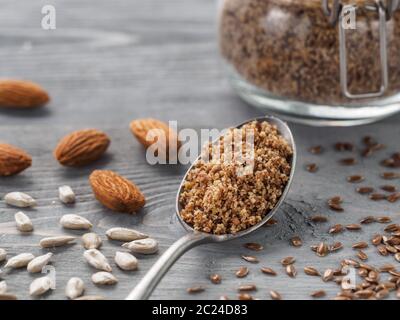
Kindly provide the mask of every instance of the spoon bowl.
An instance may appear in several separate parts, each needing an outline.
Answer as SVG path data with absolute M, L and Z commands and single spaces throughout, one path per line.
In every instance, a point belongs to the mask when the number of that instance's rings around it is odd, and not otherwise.
M 267 223 L 276 213 L 284 201 L 288 193 L 294 176 L 296 163 L 297 154 L 295 142 L 291 131 L 287 124 L 278 118 L 269 116 L 249 120 L 238 125 L 236 128 L 240 128 L 247 123 L 255 121 L 262 122 L 267 122 L 276 126 L 280 135 L 288 142 L 292 149 L 293 153 L 290 162 L 291 169 L 288 181 L 280 198 L 273 209 L 269 211 L 259 223 L 249 228 L 234 234 L 217 235 L 198 231 L 195 230 L 183 220 L 180 214 L 181 208 L 179 200 L 183 185 L 188 175 L 201 156 L 196 159 L 188 170 L 183 178 L 176 197 L 176 214 L 182 226 L 187 232 L 187 234 L 175 242 L 159 259 L 127 297 L 126 300 L 141 300 L 148 299 L 151 294 L 157 285 L 166 273 L 177 260 L 187 251 L 196 246 L 207 243 L 216 242 L 223 242 L 243 237 L 255 231 Z

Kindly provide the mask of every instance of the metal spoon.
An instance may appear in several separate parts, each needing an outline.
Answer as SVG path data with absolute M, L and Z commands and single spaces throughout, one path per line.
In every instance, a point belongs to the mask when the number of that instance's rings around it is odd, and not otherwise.
M 280 134 L 286 139 L 293 149 L 293 155 L 290 162 L 291 168 L 290 176 L 288 182 L 280 199 L 276 205 L 263 219 L 260 223 L 248 229 L 242 231 L 236 234 L 216 235 L 196 231 L 190 226 L 183 221 L 181 215 L 179 214 L 180 210 L 179 197 L 185 180 L 187 175 L 192 168 L 196 161 L 191 166 L 183 179 L 176 197 L 176 213 L 179 220 L 188 233 L 173 244 L 158 260 L 126 298 L 126 300 L 143 300 L 148 299 L 151 294 L 166 273 L 171 267 L 185 252 L 198 245 L 215 242 L 222 242 L 239 238 L 251 233 L 263 226 L 279 209 L 287 195 L 292 181 L 295 170 L 296 158 L 296 146 L 291 131 L 285 122 L 275 117 L 264 117 L 247 121 L 237 126 L 239 128 L 252 121 L 264 122 L 265 121 L 275 125 L 278 129 Z

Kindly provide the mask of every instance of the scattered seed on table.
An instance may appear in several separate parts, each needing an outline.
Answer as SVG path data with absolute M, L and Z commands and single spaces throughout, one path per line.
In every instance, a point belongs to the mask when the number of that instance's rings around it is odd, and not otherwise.
M 357 224 L 348 224 L 350 225 L 346 225 L 346 229 L 350 231 L 356 231 L 361 230 L 361 226 Z
M 344 229 L 343 225 L 339 224 L 337 224 L 333 226 L 329 229 L 329 233 L 332 234 L 336 234 L 340 233 L 344 231 Z
M 82 236 L 82 243 L 84 248 L 88 250 L 91 249 L 97 249 L 101 247 L 102 243 L 100 236 L 95 233 L 87 233 Z
M 318 245 L 316 252 L 319 257 L 325 257 L 328 253 L 328 247 L 326 243 L 322 242 Z
M 366 179 L 363 176 L 359 175 L 353 175 L 348 177 L 347 176 L 347 181 L 350 183 L 360 183 Z
M 328 205 L 331 210 L 338 211 L 340 212 L 344 210 L 341 204 L 343 201 L 341 197 L 337 196 L 334 197 L 328 200 Z
M 387 297 L 389 295 L 389 291 L 387 289 L 384 289 L 380 290 L 380 291 L 375 294 L 377 295 L 375 295 L 377 299 L 383 299 Z
M 320 274 L 318 270 L 313 267 L 309 266 L 305 266 L 307 267 L 304 267 L 304 271 L 306 275 L 313 276 L 320 276 Z
M 389 232 L 395 232 L 400 230 L 400 225 L 394 224 L 393 224 L 386 226 L 386 228 L 384 230 L 384 231 Z
M 346 166 L 351 166 L 357 164 L 357 160 L 354 158 L 346 158 L 339 160 L 339 163 Z
M 103 271 L 99 271 L 101 272 L 94 273 L 91 277 L 92 282 L 97 285 L 113 285 L 117 283 L 118 281 L 118 280 L 115 276 L 108 272 Z
M 138 261 L 136 257 L 129 253 L 125 252 L 117 251 L 114 256 L 114 260 L 117 266 L 121 269 L 125 271 L 132 271 L 137 270 L 138 266 Z
M 262 269 L 261 267 L 261 272 L 267 275 L 274 276 L 278 275 L 277 274 L 272 268 L 264 267 Z
M 385 246 L 387 251 L 392 254 L 396 254 L 397 253 L 397 249 L 394 247 L 388 244 L 386 244 L 386 246 Z
M 377 222 L 385 224 L 388 223 L 392 222 L 392 219 L 390 217 L 386 216 L 381 216 L 383 217 L 377 217 L 376 220 Z
M 17 212 L 14 216 L 17 228 L 20 232 L 32 232 L 34 228 L 33 229 L 33 224 L 31 220 L 27 215 L 20 211 L 21 212 Z
M 210 276 L 210 281 L 214 284 L 220 284 L 221 282 L 221 276 L 218 274 L 214 274 Z
M 360 224 L 370 224 L 375 222 L 378 220 L 373 216 L 369 216 L 365 217 L 360 220 Z
M 379 269 L 380 272 L 389 272 L 390 270 L 394 270 L 397 268 L 394 265 L 387 263 L 385 264 L 381 267 Z
M 253 300 L 253 298 L 250 294 L 246 293 L 241 293 L 237 295 L 238 300 L 246 301 L 244 300 Z
M 90 265 L 96 269 L 108 272 L 112 272 L 112 269 L 107 259 L 99 250 L 95 249 L 90 249 L 85 251 L 83 255 L 85 259 Z
M 396 192 L 398 193 L 394 193 L 386 197 L 388 198 L 386 198 L 390 203 L 394 203 L 400 200 L 400 192 Z
M 311 164 L 306 164 L 306 166 L 305 167 L 308 172 L 313 173 L 317 172 L 319 168 L 318 169 L 318 165 L 314 163 L 309 163 Z
M 310 148 L 309 147 L 309 152 L 313 154 L 317 155 L 321 154 L 324 150 L 324 148 L 322 146 L 318 145 L 319 146 L 314 146 Z
M 187 289 L 187 293 L 192 294 L 200 293 L 206 290 L 205 289 L 205 288 L 201 286 L 194 286 L 196 287 L 191 287 Z
M 148 255 L 156 254 L 157 253 L 159 248 L 157 240 L 156 240 L 152 238 L 146 238 L 144 239 L 140 239 L 129 242 L 122 244 L 122 247 L 129 249 L 132 253 L 136 253 Z
M 369 199 L 373 201 L 379 201 L 384 200 L 386 199 L 386 195 L 379 193 L 373 193 L 369 195 Z
M 361 194 L 369 194 L 373 192 L 374 190 L 374 188 L 370 187 L 359 187 L 356 189 L 356 193 L 357 192 Z
M 396 253 L 394 257 L 397 262 L 400 262 L 400 253 Z
M 236 274 L 235 272 L 236 277 L 241 278 L 243 278 L 247 276 L 249 272 L 249 269 L 246 267 L 240 267 L 236 272 Z
M 316 291 L 312 293 L 311 294 L 310 296 L 314 298 L 320 298 L 326 296 L 326 292 L 323 290 L 320 290 Z
M 363 249 L 368 248 L 368 243 L 363 241 L 362 242 L 358 242 L 352 245 L 352 248 L 355 249 Z
M 318 215 L 314 216 L 313 215 L 310 219 L 312 222 L 317 223 L 326 223 L 328 220 L 328 218 L 324 216 Z
M 47 253 L 47 254 L 39 256 L 30 261 L 27 266 L 27 271 L 31 273 L 35 273 L 42 272 L 43 268 L 49 263 L 53 255 L 53 253 Z
M 242 257 L 241 255 L 242 259 L 248 262 L 253 263 L 257 263 L 259 262 L 258 258 L 254 256 L 250 256 L 242 255 Z
M 329 251 L 331 252 L 335 252 L 342 249 L 343 248 L 343 244 L 340 242 L 336 242 L 330 246 L 329 247 Z
M 294 265 L 292 264 L 290 264 L 286 266 L 286 272 L 289 277 L 295 278 L 297 274 L 297 271 Z
M 37 204 L 35 199 L 34 199 L 30 196 L 24 193 L 20 192 L 12 192 L 5 195 L 4 198 L 5 203 L 11 206 L 22 208 L 33 207 Z
M 261 244 L 257 243 L 246 243 L 245 242 L 244 247 L 250 250 L 257 251 L 262 251 L 264 248 Z
M 70 204 L 75 203 L 76 199 L 75 193 L 74 192 L 70 186 L 65 185 L 60 187 L 59 188 L 59 198 L 62 203 L 66 204 Z
M 274 300 L 282 300 L 282 298 L 281 294 L 274 290 L 271 290 L 270 293 L 271 298 Z
M 368 276 L 368 272 L 369 273 L 367 269 L 363 268 L 359 268 L 358 271 L 359 276 L 364 278 Z
M 364 251 L 360 250 L 357 253 L 357 257 L 361 260 L 365 261 L 368 260 L 368 256 Z
M 74 278 L 70 278 L 66 285 L 65 294 L 69 299 L 75 299 L 83 295 L 85 288 L 83 280 L 77 277 L 72 277 Z
M 281 260 L 281 264 L 284 266 L 290 265 L 294 263 L 297 260 L 293 257 L 291 256 L 287 256 L 289 257 L 286 257 Z
M 71 236 L 57 236 L 53 237 L 49 237 L 41 239 L 39 244 L 42 248 L 46 248 L 57 247 L 66 245 L 70 244 L 75 241 L 76 238 Z
M 377 246 L 377 245 L 381 244 L 381 243 L 383 239 L 381 235 L 377 234 L 375 235 L 374 235 L 371 241 L 373 245 Z
M 33 281 L 30 285 L 29 292 L 31 296 L 36 297 L 42 295 L 51 289 L 52 285 L 52 280 L 47 276 L 43 276 L 45 277 L 38 278 Z
M 276 219 L 272 218 L 268 220 L 265 224 L 266 227 L 276 225 L 278 222 Z
M 335 142 L 334 148 L 335 150 L 340 152 L 343 151 L 353 151 L 354 149 L 354 145 L 352 143 L 346 142 L 337 142 L 336 144 Z
M 247 285 L 243 285 L 239 286 L 238 291 L 256 291 L 257 289 L 255 285 L 251 284 Z
M 397 191 L 397 190 L 396 186 L 392 185 L 383 185 L 385 186 L 381 186 L 380 188 L 385 191 L 388 192 L 393 193 Z
M 400 176 L 400 174 L 398 174 L 394 172 L 385 172 L 381 174 L 381 178 L 385 179 L 386 180 L 391 180 L 398 179 Z
M 12 268 L 14 269 L 26 267 L 29 263 L 31 261 L 36 257 L 33 254 L 29 253 L 21 253 L 9 259 L 4 267 L 5 268 Z
M 296 236 L 290 239 L 291 244 L 295 247 L 301 247 L 302 245 L 302 241 L 300 237 Z
M 334 270 L 332 269 L 327 269 L 322 276 L 322 279 L 325 283 L 326 282 L 333 280 L 334 276 Z
M 385 256 L 389 255 L 388 254 L 388 252 L 385 246 L 383 245 L 379 245 L 377 248 L 378 251 L 380 255 Z

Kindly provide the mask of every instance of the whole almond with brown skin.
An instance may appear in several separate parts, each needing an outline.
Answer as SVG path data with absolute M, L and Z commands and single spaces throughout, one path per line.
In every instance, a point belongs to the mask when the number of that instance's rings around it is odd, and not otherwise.
M 126 179 L 112 171 L 104 170 L 95 170 L 90 176 L 89 180 L 94 194 L 97 200 L 105 206 L 113 211 L 130 213 L 134 213 L 145 205 L 145 198 L 138 187 L 132 182 Z
M 87 165 L 99 159 L 105 152 L 110 144 L 110 140 L 106 134 L 96 129 L 85 129 L 83 130 L 75 131 L 61 139 L 61 140 L 54 151 L 54 157 L 58 160 L 61 165 L 72 167 L 77 167 Z
M 27 168 L 31 166 L 32 160 L 31 156 L 23 150 L 8 144 L 0 144 L 0 176 L 9 176 L 17 174 L 21 172 Z
M 35 83 L 29 81 L 19 80 L 4 79 L 0 81 L 0 107 L 14 108 L 23 109 L 39 107 L 45 105 L 50 99 L 48 94 L 42 87 Z
M 130 123 L 130 129 L 133 134 L 144 147 L 147 148 L 157 142 L 159 138 L 163 139 L 157 144 L 164 150 L 160 150 L 166 155 L 167 160 L 169 158 L 169 154 L 178 151 L 180 147 L 180 143 L 178 139 L 177 133 L 165 123 L 156 119 L 147 118 L 145 119 L 141 119 L 135 120 Z M 165 145 L 163 146 L 161 141 L 165 141 Z M 149 132 L 151 134 L 148 136 Z

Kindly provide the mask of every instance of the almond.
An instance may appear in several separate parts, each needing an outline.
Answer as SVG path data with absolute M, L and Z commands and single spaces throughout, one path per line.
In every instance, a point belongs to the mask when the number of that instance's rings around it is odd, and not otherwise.
M 50 99 L 48 94 L 42 87 L 35 83 L 29 81 L 19 80 L 4 79 L 0 81 L 0 107 L 17 108 L 33 108 L 41 106 L 46 104 Z
M 155 119 L 149 118 L 144 119 L 133 120 L 130 124 L 130 129 L 133 134 L 144 147 L 147 148 L 156 143 L 157 143 L 158 150 L 154 153 L 161 157 L 165 154 L 165 159 L 169 159 L 177 156 L 177 151 L 179 150 L 180 144 L 177 133 L 165 123 L 161 121 Z
M 97 200 L 105 206 L 113 211 L 130 213 L 134 213 L 145 205 L 145 198 L 138 187 L 132 182 L 111 171 L 105 170 L 95 170 L 90 176 L 89 180 L 94 194 Z
M 110 144 L 110 140 L 106 134 L 96 129 L 85 129 L 83 130 L 75 131 L 61 139 L 61 140 L 54 151 L 54 157 L 58 160 L 61 165 L 73 167 L 83 166 L 91 163 L 99 159 L 105 152 Z
M 31 156 L 21 149 L 8 144 L 0 144 L 0 176 L 9 176 L 17 174 L 21 172 L 27 168 L 31 166 L 32 160 Z

